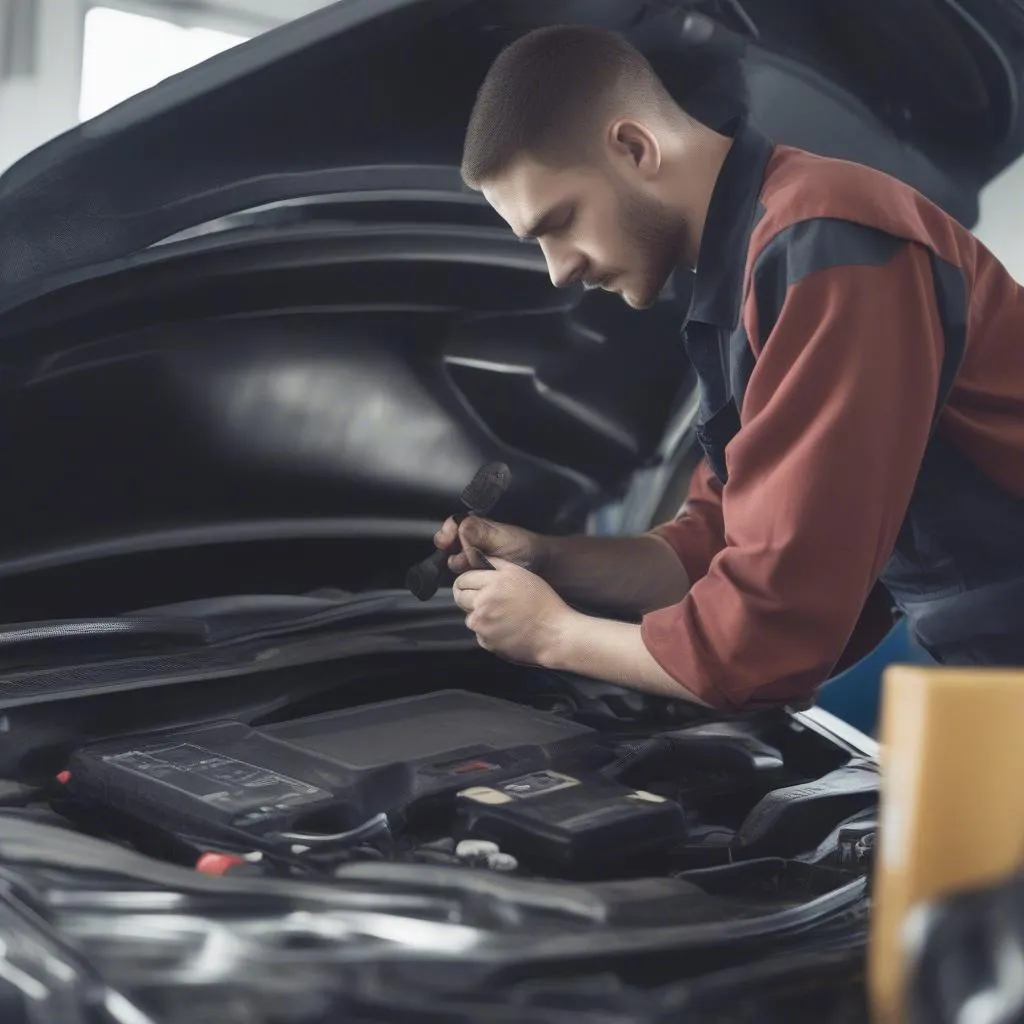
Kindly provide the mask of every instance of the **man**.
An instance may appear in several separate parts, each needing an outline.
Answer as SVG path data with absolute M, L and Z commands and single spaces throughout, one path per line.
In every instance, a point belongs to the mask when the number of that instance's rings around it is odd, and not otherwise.
M 773 144 L 741 120 L 716 133 L 675 104 L 642 57 L 617 35 L 587 28 L 559 27 L 528 34 L 501 53 L 480 89 L 466 135 L 463 174 L 517 234 L 539 242 L 555 286 L 603 287 L 638 309 L 653 304 L 676 267 L 696 272 L 684 343 L 700 378 L 702 461 L 678 518 L 639 537 L 545 537 L 473 518 L 444 524 L 434 543 L 451 551 L 455 598 L 482 646 L 514 661 L 543 665 L 725 710 L 809 699 L 845 656 L 868 649 L 890 624 L 888 596 L 902 609 L 919 641 L 941 662 L 963 664 L 1024 664 L 1024 292 L 971 234 L 915 191 L 880 172 Z M 579 612 L 572 605 L 607 608 L 608 620 Z M 482 552 L 497 570 L 479 569 Z

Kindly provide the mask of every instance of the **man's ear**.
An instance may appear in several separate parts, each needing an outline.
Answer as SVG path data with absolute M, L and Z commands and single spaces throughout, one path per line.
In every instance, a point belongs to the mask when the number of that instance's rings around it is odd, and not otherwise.
M 614 157 L 628 162 L 631 168 L 645 178 L 654 177 L 661 168 L 662 155 L 659 143 L 654 133 L 641 122 L 631 119 L 622 118 L 615 121 L 608 128 L 607 143 Z

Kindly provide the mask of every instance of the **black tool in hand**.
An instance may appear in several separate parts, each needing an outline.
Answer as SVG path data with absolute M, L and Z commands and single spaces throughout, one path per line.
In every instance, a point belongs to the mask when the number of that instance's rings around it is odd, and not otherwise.
M 501 462 L 491 462 L 481 467 L 460 497 L 468 512 L 458 514 L 455 518 L 457 523 L 461 523 L 468 515 L 487 516 L 511 484 L 511 471 L 507 465 Z M 406 577 L 406 588 L 421 601 L 429 600 L 436 593 L 443 573 L 447 568 L 447 560 L 458 548 L 439 550 L 410 569 Z

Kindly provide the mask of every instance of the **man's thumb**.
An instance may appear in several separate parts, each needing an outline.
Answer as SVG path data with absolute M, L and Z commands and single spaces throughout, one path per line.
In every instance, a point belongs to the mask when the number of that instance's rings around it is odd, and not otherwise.
M 497 570 L 501 570 L 513 568 L 520 568 L 513 563 L 505 559 L 492 555 L 488 555 L 487 558 L 488 562 Z
M 463 543 L 473 547 L 485 548 L 493 532 L 493 527 L 489 522 L 478 517 L 469 517 L 464 521 L 460 530 L 460 535 Z

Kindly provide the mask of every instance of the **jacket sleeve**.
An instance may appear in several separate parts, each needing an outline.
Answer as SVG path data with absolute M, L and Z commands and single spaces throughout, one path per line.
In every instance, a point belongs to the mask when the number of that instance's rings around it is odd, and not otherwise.
M 725 545 L 722 506 L 722 487 L 707 463 L 703 458 L 693 472 L 685 504 L 674 520 L 655 527 L 650 532 L 659 536 L 670 544 L 685 569 L 691 585 L 706 574 L 713 558 Z
M 800 253 L 784 248 L 762 262 L 745 302 L 743 319 L 757 358 L 744 396 L 740 430 L 726 449 L 728 480 L 722 492 L 725 544 L 681 603 L 645 615 L 640 629 L 647 648 L 667 673 L 710 705 L 723 709 L 806 698 L 830 675 L 850 640 L 899 533 L 931 429 L 944 344 L 928 251 L 849 223 L 838 233 L 826 222 Z M 839 263 L 835 254 L 853 241 L 864 247 Z

